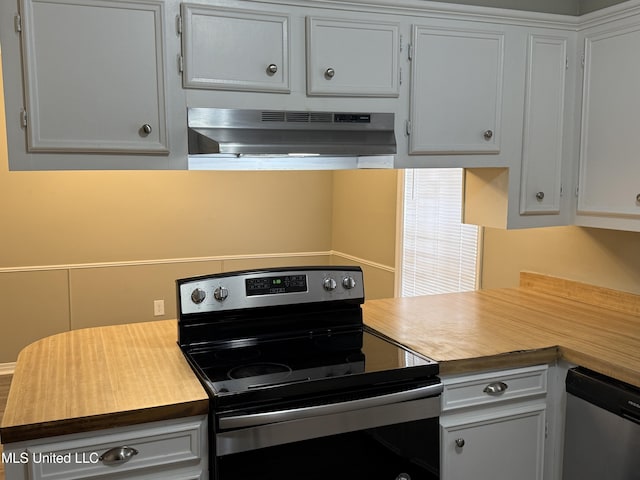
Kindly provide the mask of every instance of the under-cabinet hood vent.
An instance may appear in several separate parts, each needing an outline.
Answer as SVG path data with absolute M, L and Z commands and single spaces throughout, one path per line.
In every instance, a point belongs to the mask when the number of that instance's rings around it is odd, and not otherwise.
M 327 112 L 222 109 L 213 108 L 188 108 L 188 121 L 189 169 L 329 169 L 352 168 L 392 168 L 396 147 L 393 113 Z

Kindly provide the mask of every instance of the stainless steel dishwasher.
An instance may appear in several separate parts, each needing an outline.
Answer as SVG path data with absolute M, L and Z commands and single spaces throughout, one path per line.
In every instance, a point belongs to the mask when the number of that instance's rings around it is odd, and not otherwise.
M 640 389 L 581 367 L 569 370 L 566 380 L 567 400 L 563 476 L 563 480 L 640 480 Z

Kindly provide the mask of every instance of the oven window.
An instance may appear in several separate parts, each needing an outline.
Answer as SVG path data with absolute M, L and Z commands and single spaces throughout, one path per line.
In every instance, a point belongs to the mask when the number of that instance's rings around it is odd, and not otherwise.
M 434 480 L 439 478 L 439 436 L 438 417 L 422 420 L 291 443 L 223 456 L 217 458 L 217 480 L 240 479 L 283 480 L 351 480 L 356 479 L 379 480 Z

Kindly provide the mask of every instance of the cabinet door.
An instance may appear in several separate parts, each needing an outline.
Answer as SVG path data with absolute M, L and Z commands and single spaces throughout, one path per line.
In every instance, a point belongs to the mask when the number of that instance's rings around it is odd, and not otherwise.
M 399 26 L 394 24 L 347 21 L 307 17 L 307 94 L 312 95 L 334 95 L 388 97 L 397 97 L 399 93 Z
M 21 4 L 25 86 L 28 150 L 34 152 L 118 152 L 147 153 L 168 152 L 164 76 L 163 2 L 148 2 L 89 0 L 22 0 Z
M 542 403 L 539 407 L 515 409 L 497 414 L 475 415 L 453 415 L 441 418 L 441 480 L 480 479 L 505 480 L 541 480 L 543 475 L 545 407 Z
M 520 214 L 551 214 L 560 212 L 561 178 L 562 174 L 563 134 L 565 95 L 565 77 L 567 57 L 567 38 L 542 35 L 529 35 L 523 147 L 520 210 Z
M 289 92 L 289 22 L 287 16 L 267 14 L 262 12 L 230 9 L 198 5 L 182 4 L 183 30 L 182 34 L 183 50 L 183 83 L 185 87 L 198 88 L 259 91 L 272 92 Z
M 640 58 L 637 53 L 640 42 L 640 22 L 623 28 L 618 28 L 585 37 L 585 64 L 583 98 L 583 108 L 578 207 L 578 213 L 593 215 L 640 217 L 640 163 L 637 158 L 640 147 L 640 137 L 637 127 L 640 123 L 640 97 L 637 93 L 640 82 Z
M 410 154 L 447 154 L 500 153 L 500 128 L 502 101 L 504 34 L 497 32 L 461 29 L 455 28 L 414 26 L 412 52 L 410 150 Z

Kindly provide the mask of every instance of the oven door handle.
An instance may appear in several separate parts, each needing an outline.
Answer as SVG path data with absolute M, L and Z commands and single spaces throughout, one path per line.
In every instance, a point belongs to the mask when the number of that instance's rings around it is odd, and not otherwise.
M 282 410 L 243 415 L 225 416 L 219 416 L 219 427 L 224 430 L 229 429 L 250 427 L 325 415 L 341 413 L 368 408 L 387 405 L 439 395 L 443 390 L 442 382 L 410 390 L 337 403 Z

